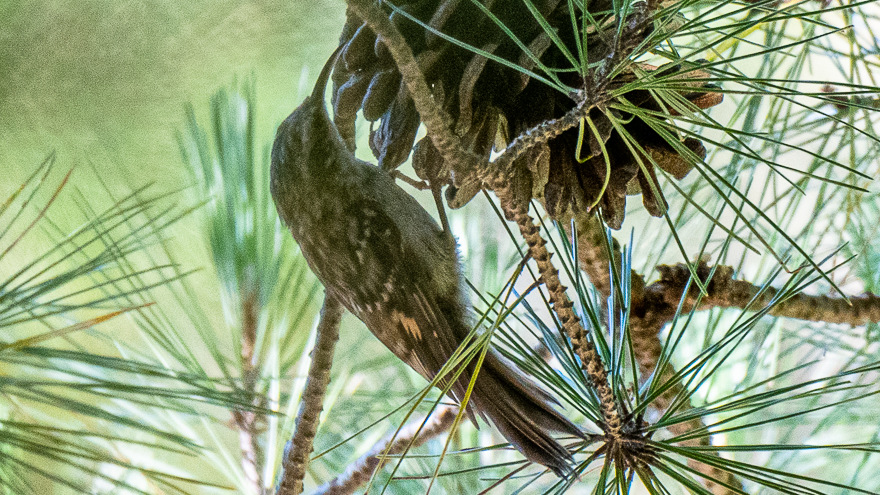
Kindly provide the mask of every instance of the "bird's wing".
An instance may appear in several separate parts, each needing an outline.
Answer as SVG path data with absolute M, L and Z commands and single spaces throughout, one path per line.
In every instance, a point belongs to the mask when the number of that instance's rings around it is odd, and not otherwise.
M 462 336 L 469 332 L 457 301 L 444 301 L 440 295 L 430 294 L 426 288 L 430 288 L 430 261 L 406 243 L 396 225 L 377 201 L 365 199 L 352 203 L 345 213 L 348 220 L 347 238 L 350 243 L 357 269 L 348 271 L 344 285 L 353 289 L 346 302 L 346 295 L 339 297 L 349 310 L 365 323 L 372 333 L 397 356 L 425 378 L 431 381 L 460 345 Z M 452 388 L 453 396 L 460 399 L 464 393 L 465 381 Z
M 392 298 L 392 303 L 385 306 L 361 319 L 366 323 L 371 332 L 401 359 L 426 379 L 433 380 L 441 369 L 457 350 L 462 342 L 456 338 L 452 325 L 460 324 L 439 310 L 435 301 L 424 293 L 419 287 L 403 293 L 399 298 Z M 444 389 L 449 388 L 448 394 L 460 402 L 464 398 L 473 370 L 473 365 L 463 363 L 449 370 L 438 382 L 438 386 Z M 466 410 L 472 421 L 477 425 L 474 408 L 469 405 Z M 450 388 L 449 385 L 454 377 L 464 365 L 465 370 Z M 466 363 L 474 363 L 474 354 Z

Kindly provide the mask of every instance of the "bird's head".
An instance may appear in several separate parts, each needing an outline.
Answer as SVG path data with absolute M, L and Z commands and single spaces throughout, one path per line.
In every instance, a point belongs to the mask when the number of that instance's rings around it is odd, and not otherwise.
M 282 122 L 277 131 L 271 155 L 270 190 L 277 204 L 286 202 L 291 194 L 298 192 L 309 194 L 308 187 L 309 179 L 324 175 L 328 172 L 327 168 L 333 164 L 334 160 L 328 160 L 341 141 L 335 128 L 330 119 L 325 106 L 324 95 L 328 79 L 339 52 L 338 48 L 324 66 L 317 80 L 311 95 L 290 115 Z

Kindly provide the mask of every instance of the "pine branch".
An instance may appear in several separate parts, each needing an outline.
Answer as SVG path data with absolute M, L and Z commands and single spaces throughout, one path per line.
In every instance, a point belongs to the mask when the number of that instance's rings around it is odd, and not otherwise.
M 344 473 L 317 488 L 312 495 L 349 495 L 368 482 L 373 474 L 383 463 L 383 456 L 394 455 L 402 453 L 413 447 L 419 446 L 447 431 L 452 425 L 458 413 L 458 407 L 444 407 L 434 412 L 430 417 L 413 421 L 392 436 L 375 445 L 370 451 L 348 467 Z
M 606 246 L 605 229 L 596 215 L 586 219 L 576 218 L 578 240 L 578 258 L 580 267 L 604 298 L 610 297 L 614 286 L 609 265 L 613 256 L 613 267 L 620 267 L 622 256 L 619 245 L 613 238 L 611 253 Z M 659 337 L 660 331 L 667 320 L 634 318 L 630 320 L 629 331 L 635 358 L 642 376 L 646 377 L 654 373 L 662 353 L 663 345 Z M 703 474 L 705 488 L 715 495 L 728 495 L 732 493 L 725 485 L 741 487 L 739 481 L 730 473 L 688 457 L 689 467 Z M 652 401 L 651 406 L 657 410 L 664 411 L 670 407 L 675 397 L 682 396 L 684 385 L 677 379 L 669 389 Z M 645 283 L 642 275 L 631 270 L 631 304 L 634 310 L 644 307 Z M 672 424 L 668 428 L 674 435 L 682 435 L 689 432 L 705 430 L 705 425 L 699 416 L 687 421 Z M 675 379 L 675 370 L 669 363 L 654 380 L 660 383 L 666 383 Z M 711 445 L 710 436 L 704 435 L 681 443 L 685 446 L 701 447 Z M 671 308 L 670 320 L 674 314 L 677 301 Z
M 330 373 L 335 346 L 339 336 L 339 327 L 343 311 L 342 305 L 329 294 L 325 294 L 325 298 L 316 332 L 316 340 L 312 353 L 308 376 L 297 419 L 295 432 L 289 443 L 282 461 L 280 480 L 276 495 L 300 495 L 303 491 L 303 483 L 319 422 L 325 392 L 330 381 Z
M 569 338 L 593 389 L 599 398 L 607 444 L 604 452 L 621 467 L 632 465 L 628 460 L 643 460 L 638 449 L 628 452 L 630 439 L 641 436 L 640 425 L 623 418 L 621 406 L 616 403 L 603 362 L 574 311 L 537 227 L 528 212 L 528 202 L 514 194 L 511 164 L 523 153 L 548 141 L 579 124 L 592 108 L 603 108 L 607 87 L 614 74 L 644 39 L 645 25 L 649 23 L 658 2 L 638 6 L 624 21 L 602 61 L 584 77 L 584 90 L 571 94 L 577 105 L 562 117 L 540 123 L 514 139 L 497 160 L 476 162 L 452 131 L 451 119 L 433 97 L 417 61 L 405 40 L 381 9 L 370 0 L 349 0 L 349 6 L 385 44 L 399 70 L 431 139 L 446 166 L 456 171 L 456 186 L 462 180 L 479 179 L 484 187 L 495 190 L 507 218 L 516 222 L 541 273 L 541 282 L 547 286 L 552 306 Z M 632 310 L 631 331 L 636 354 L 644 376 L 652 372 L 662 352 L 662 344 L 658 337 L 659 329 L 673 318 L 680 298 L 693 271 L 685 265 L 669 268 L 662 281 L 647 287 L 641 274 L 631 273 L 631 300 L 626 302 Z M 611 295 L 615 286 L 608 269 L 609 261 L 620 262 L 617 248 L 607 252 L 603 228 L 583 229 L 592 238 L 588 243 L 580 239 L 580 264 L 604 295 Z M 745 306 L 759 290 L 755 286 L 738 284 L 728 275 L 725 290 L 712 293 L 701 301 L 699 309 L 715 306 Z M 692 468 L 705 476 L 705 484 L 712 493 L 725 494 L 737 491 L 740 484 L 734 476 L 721 469 L 689 459 Z M 827 318 L 844 312 L 839 301 L 828 299 L 820 301 L 806 300 L 797 305 L 794 298 L 788 310 L 790 314 L 823 315 Z M 879 309 L 876 296 L 866 295 L 858 300 L 856 317 L 869 318 Z M 675 433 L 706 429 L 699 417 L 692 421 L 669 427 Z M 665 409 L 684 386 L 679 383 L 657 400 L 655 405 Z M 699 437 L 684 444 L 695 447 L 709 445 L 709 436 Z M 667 381 L 675 374 L 670 367 L 663 375 Z M 696 305 L 696 294 L 691 294 L 686 302 Z M 765 295 L 764 305 L 777 293 Z
M 661 279 L 646 287 L 642 275 L 632 271 L 630 333 L 634 351 L 642 376 L 647 376 L 654 372 L 663 349 L 659 334 L 663 326 L 673 319 L 691 276 L 691 272 L 685 264 L 672 266 L 660 266 Z M 801 293 L 774 304 L 767 313 L 771 315 L 819 322 L 858 325 L 880 321 L 880 297 L 869 293 L 850 298 L 849 302 L 839 297 L 806 295 Z M 696 271 L 707 284 L 708 293 L 698 301 L 699 291 L 692 284 L 681 308 L 683 312 L 710 309 L 714 307 L 735 307 L 758 311 L 769 305 L 777 296 L 778 290 L 774 288 L 763 288 L 745 281 L 734 280 L 732 267 L 718 265 L 710 281 L 711 267 L 701 262 Z M 604 230 L 597 220 L 578 220 L 578 256 L 580 265 L 603 296 L 608 297 L 613 287 L 609 269 L 609 254 L 605 245 Z M 705 476 L 705 487 L 715 495 L 732 493 L 725 485 L 742 486 L 731 473 L 689 458 L 688 465 Z M 681 395 L 683 385 L 679 382 L 655 399 L 652 406 L 662 411 L 669 407 L 673 398 Z M 706 428 L 699 417 L 688 421 L 668 426 L 671 432 L 677 435 Z M 707 446 L 711 443 L 708 435 L 684 442 L 688 446 Z M 668 381 L 676 374 L 673 368 L 667 366 L 655 380 Z M 620 253 L 615 241 L 613 254 L 615 265 L 619 267 Z

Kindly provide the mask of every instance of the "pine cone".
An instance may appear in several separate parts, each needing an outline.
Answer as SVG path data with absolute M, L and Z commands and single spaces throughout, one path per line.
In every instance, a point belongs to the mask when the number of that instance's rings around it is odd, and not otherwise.
M 624 218 L 627 194 L 642 194 L 644 205 L 650 214 L 658 216 L 667 208 L 651 160 L 675 179 L 682 179 L 692 167 L 693 158 L 682 155 L 641 119 L 609 109 L 605 111 L 626 123 L 623 128 L 641 147 L 639 161 L 603 112 L 593 108 L 590 115 L 602 142 L 587 128 L 579 162 L 576 156 L 579 129 L 572 129 L 519 158 L 515 163 L 516 191 L 519 200 L 542 199 L 549 214 L 559 221 L 600 208 L 607 225 L 618 229 Z M 435 96 L 452 120 L 453 129 L 470 153 L 489 159 L 491 151 L 541 122 L 562 116 L 577 104 L 572 98 L 538 80 L 450 42 L 387 7 L 390 18 L 407 40 Z M 370 148 L 385 170 L 395 169 L 409 157 L 420 120 L 386 48 L 366 26 L 350 12 L 340 42 L 343 52 L 334 74 L 335 122 L 348 141 L 345 130 L 353 131 L 355 114 L 359 108 L 368 120 L 379 120 L 379 128 L 371 133 Z M 484 5 L 520 40 L 527 45 L 533 57 L 525 53 L 513 39 L 473 3 L 460 0 L 415 0 L 398 7 L 439 32 L 537 73 L 537 57 L 546 67 L 567 67 L 572 65 L 521 0 L 486 0 Z M 591 2 L 590 10 L 607 30 L 588 34 L 589 63 L 601 66 L 601 61 L 634 50 L 653 30 L 649 15 L 639 10 L 623 21 L 631 27 L 630 38 L 612 43 L 616 22 L 602 22 L 611 10 L 610 1 Z M 532 2 L 571 53 L 577 54 L 567 2 L 548 0 Z M 660 68 L 641 64 L 616 76 L 604 91 L 617 90 L 642 75 L 666 76 L 673 73 L 706 79 L 710 75 L 672 64 Z M 441 159 L 426 138 L 418 143 L 413 165 L 419 175 L 444 169 Z M 711 91 L 714 87 L 698 83 L 678 93 L 697 107 L 708 108 L 720 102 L 722 94 Z M 620 96 L 630 103 L 649 110 L 662 110 L 650 92 L 636 89 Z M 575 89 L 586 85 L 578 71 L 559 72 L 560 81 Z M 707 152 L 698 139 L 689 138 L 680 143 L 701 160 Z M 453 207 L 464 205 L 476 191 L 461 196 L 456 188 L 447 193 Z M 461 186 L 461 178 L 455 178 L 454 184 Z

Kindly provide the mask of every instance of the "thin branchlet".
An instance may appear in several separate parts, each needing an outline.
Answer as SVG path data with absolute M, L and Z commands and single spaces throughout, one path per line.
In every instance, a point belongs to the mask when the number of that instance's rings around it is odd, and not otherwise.
M 580 318 L 573 312 L 573 303 L 567 295 L 565 286 L 560 282 L 558 269 L 554 265 L 539 228 L 523 204 L 515 200 L 506 181 L 499 178 L 492 184 L 506 216 L 515 222 L 528 246 L 530 257 L 535 260 L 539 270 L 540 278 L 548 291 L 552 307 L 570 340 L 574 351 L 581 361 L 581 365 L 598 397 L 604 424 L 603 429 L 612 434 L 619 432 L 623 425 L 618 407 L 608 380 L 608 374 L 594 345 L 587 336 L 587 332 L 581 323 Z

